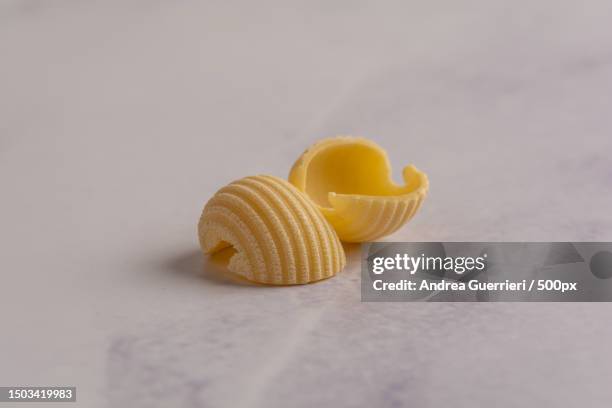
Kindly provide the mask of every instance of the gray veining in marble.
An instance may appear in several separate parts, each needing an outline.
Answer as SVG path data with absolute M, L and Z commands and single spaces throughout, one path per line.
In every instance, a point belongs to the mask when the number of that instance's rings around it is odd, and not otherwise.
M 361 304 L 357 247 L 348 247 L 349 265 L 338 277 L 312 286 L 267 289 L 234 284 L 198 252 L 195 226 L 204 202 L 221 186 L 243 176 L 262 173 L 284 176 L 299 153 L 316 139 L 337 133 L 369 136 L 388 149 L 397 177 L 403 164 L 413 163 L 430 174 L 431 194 L 414 222 L 387 239 L 424 241 L 479 240 L 612 240 L 612 3 L 608 1 L 285 1 L 49 1 L 3 0 L 0 9 L 0 385 L 77 385 L 79 407 L 434 407 L 515 406 L 608 407 L 612 398 L 611 307 L 607 304 Z

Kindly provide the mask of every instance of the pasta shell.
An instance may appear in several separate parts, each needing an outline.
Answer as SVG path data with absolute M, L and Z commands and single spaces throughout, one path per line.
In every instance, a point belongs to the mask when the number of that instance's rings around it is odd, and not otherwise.
M 278 285 L 303 284 L 331 277 L 340 271 L 346 264 L 345 254 L 337 235 L 318 209 L 307 197 L 288 182 L 277 177 L 261 175 L 243 178 L 220 189 L 205 206 L 198 225 L 198 233 L 202 250 L 206 253 L 213 253 L 231 245 L 235 251 L 228 264 L 229 270 L 247 279 L 255 282 Z
M 296 162 L 290 172 L 289 181 L 313 200 L 344 242 L 356 242 L 372 241 L 390 234 L 398 229 L 412 218 L 420 207 L 428 191 L 429 184 L 427 176 L 411 164 L 403 169 L 405 185 L 401 186 L 394 183 L 391 178 L 391 168 L 386 152 L 372 141 L 362 138 L 340 136 L 322 140 L 307 149 Z

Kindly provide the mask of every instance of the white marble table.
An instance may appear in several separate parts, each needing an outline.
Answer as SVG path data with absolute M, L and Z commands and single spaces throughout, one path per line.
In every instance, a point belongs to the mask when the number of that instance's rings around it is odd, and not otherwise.
M 297 155 L 315 139 L 341 133 L 369 136 L 388 149 L 397 175 L 402 165 L 412 162 L 430 174 L 431 194 L 415 221 L 388 240 L 612 240 L 612 2 L 540 1 L 305 2 L 3 0 L 0 12 L 0 385 L 77 385 L 79 402 L 71 407 L 457 407 L 496 406 L 608 407 L 612 398 L 612 307 L 608 304 L 369 304 L 360 302 L 357 247 L 348 248 L 349 266 L 336 278 L 314 285 L 285 288 L 260 288 L 233 284 L 199 254 L 195 226 L 204 202 L 222 185 L 241 176 L 263 173 L 285 176 Z

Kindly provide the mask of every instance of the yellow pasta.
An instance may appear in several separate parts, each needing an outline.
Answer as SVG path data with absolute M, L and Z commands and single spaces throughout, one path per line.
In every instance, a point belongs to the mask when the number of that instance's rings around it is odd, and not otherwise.
M 243 178 L 220 189 L 205 206 L 198 225 L 198 233 L 202 250 L 206 253 L 212 253 L 231 246 L 235 252 L 228 264 L 229 270 L 247 279 L 255 282 L 278 285 L 303 284 L 331 277 L 340 271 L 346 264 L 345 254 L 337 235 L 313 203 L 302 193 L 286 181 L 276 177 L 263 175 Z
M 386 152 L 375 143 L 363 138 L 340 136 L 319 141 L 305 151 L 290 170 L 289 181 L 314 201 L 328 221 L 333 225 L 341 240 L 349 242 L 360 242 L 376 240 L 394 232 L 412 218 L 419 208 L 427 194 L 429 182 L 426 175 L 411 165 L 404 168 L 403 173 L 405 185 L 401 186 L 394 183 L 391 178 L 391 168 Z

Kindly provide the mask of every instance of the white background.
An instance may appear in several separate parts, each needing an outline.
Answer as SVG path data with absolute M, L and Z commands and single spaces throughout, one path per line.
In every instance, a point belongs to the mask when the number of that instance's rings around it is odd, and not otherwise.
M 195 229 L 203 204 L 221 186 L 243 176 L 265 173 L 284 177 L 302 150 L 319 138 L 339 134 L 367 135 L 387 149 L 397 176 L 402 166 L 412 162 L 431 177 L 430 195 L 415 220 L 387 240 L 565 241 L 612 240 L 612 4 L 608 1 L 411 1 L 377 2 L 331 0 L 306 2 L 158 1 L 1 0 L 0 11 L 0 385 L 76 385 L 81 407 L 341 407 L 608 406 L 612 397 L 612 330 L 609 304 L 361 304 L 357 247 L 346 248 L 350 264 L 338 277 L 313 285 L 282 289 L 233 285 L 199 253 Z

